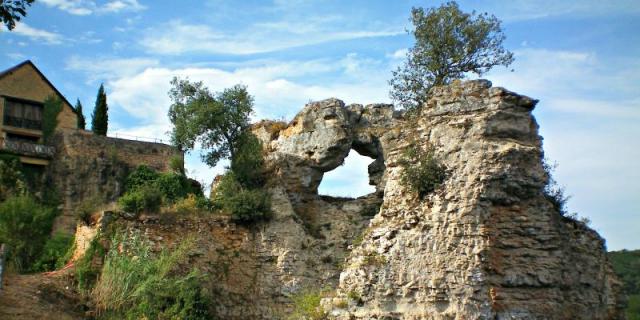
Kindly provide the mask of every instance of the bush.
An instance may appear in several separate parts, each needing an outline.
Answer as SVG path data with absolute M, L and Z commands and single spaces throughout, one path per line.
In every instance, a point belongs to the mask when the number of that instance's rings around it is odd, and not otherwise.
M 130 173 L 126 180 L 125 186 L 127 191 L 133 191 L 150 184 L 157 180 L 160 175 L 159 173 L 145 165 L 139 165 L 134 171 Z
M 27 185 L 26 180 L 22 172 L 22 167 L 18 157 L 13 155 L 4 154 L 0 154 L 0 202 L 12 195 L 21 195 L 27 193 Z
M 267 192 L 262 189 L 248 189 L 242 186 L 236 178 L 235 173 L 230 171 L 225 174 L 220 181 L 215 191 L 213 201 L 220 206 L 222 210 L 230 214 L 233 220 L 240 223 L 251 223 L 269 219 L 271 215 L 270 206 L 270 198 Z
M 185 175 L 184 160 L 185 159 L 181 156 L 175 155 L 170 158 L 169 162 L 169 166 L 172 171 L 173 172 L 178 174 Z
M 414 192 L 418 193 L 419 197 L 423 198 L 441 185 L 446 178 L 446 169 L 435 156 L 433 148 L 430 147 L 425 150 L 418 147 L 408 147 L 405 151 L 399 163 L 403 169 L 401 180 L 402 184 L 408 187 Z
M 112 318 L 121 319 L 209 319 L 208 307 L 208 294 L 199 284 L 207 279 L 199 272 L 194 270 L 186 274 L 180 272 L 179 267 L 181 263 L 185 263 L 193 242 L 188 240 L 184 241 L 174 250 L 163 249 L 156 255 L 152 254 L 151 243 L 136 232 L 129 234 L 122 232 L 115 234 L 111 241 L 110 250 L 106 255 L 102 273 L 91 294 L 99 313 Z
M 178 214 L 183 215 L 193 214 L 199 212 L 201 208 L 199 206 L 199 200 L 194 194 L 190 194 L 185 198 L 177 201 L 172 207 L 172 211 Z
M 294 320 L 304 319 L 307 320 L 322 320 L 327 318 L 327 314 L 322 308 L 320 304 L 322 297 L 321 293 L 317 291 L 306 291 L 292 297 L 294 308 L 293 312 L 287 319 Z
M 122 210 L 126 212 L 135 213 L 147 212 L 154 213 L 158 212 L 162 202 L 162 195 L 160 191 L 151 186 L 146 186 L 133 191 L 128 192 L 119 199 L 118 202 Z
M 55 270 L 64 267 L 67 262 L 73 253 L 74 245 L 74 238 L 73 236 L 58 232 L 54 234 L 52 238 L 48 239 L 39 258 L 35 262 L 32 267 L 31 270 L 35 272 L 43 272 Z
M 55 218 L 57 213 L 55 209 L 43 206 L 37 203 L 35 199 L 29 196 L 23 195 L 21 196 L 12 196 L 8 198 L 0 204 L 0 243 L 5 243 L 9 246 L 9 251 L 7 260 L 17 271 L 22 272 L 29 270 L 31 265 L 40 254 L 47 239 L 48 239 Z
M 197 196 L 202 196 L 203 194 L 201 189 L 199 186 L 195 186 L 193 182 L 184 175 L 173 173 L 163 173 L 158 178 L 153 185 L 157 187 L 159 191 L 163 194 L 165 200 L 171 203 L 177 200 L 185 198 L 190 194 L 193 194 Z

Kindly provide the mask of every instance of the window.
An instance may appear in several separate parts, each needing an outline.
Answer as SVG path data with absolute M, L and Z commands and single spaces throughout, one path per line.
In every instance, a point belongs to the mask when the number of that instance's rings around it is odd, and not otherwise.
M 4 119 L 4 125 L 35 130 L 42 130 L 42 121 L 43 105 L 38 103 L 8 98 L 5 98 Z

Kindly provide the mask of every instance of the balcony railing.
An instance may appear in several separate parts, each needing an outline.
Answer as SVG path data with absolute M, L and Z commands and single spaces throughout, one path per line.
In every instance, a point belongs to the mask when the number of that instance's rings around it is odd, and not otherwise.
M 6 115 L 4 117 L 4 124 L 9 126 L 28 129 L 37 130 L 42 130 L 42 121 L 34 120 L 18 117 L 14 117 Z
M 33 143 L 24 142 L 7 140 L 8 139 L 0 139 L 0 148 L 7 151 L 18 154 L 26 156 L 31 156 L 45 158 L 52 158 L 55 153 L 55 147 L 49 146 Z

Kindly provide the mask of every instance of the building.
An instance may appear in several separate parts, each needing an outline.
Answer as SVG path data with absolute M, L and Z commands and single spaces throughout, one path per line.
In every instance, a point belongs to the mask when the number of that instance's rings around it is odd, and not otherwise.
M 0 151 L 18 155 L 23 165 L 42 167 L 48 165 L 55 153 L 54 147 L 43 144 L 42 119 L 44 106 L 43 104 L 47 97 L 54 96 L 62 101 L 63 107 L 57 118 L 58 122 L 57 128 L 66 129 L 77 129 L 77 112 L 66 99 L 31 61 L 27 60 L 0 73 Z

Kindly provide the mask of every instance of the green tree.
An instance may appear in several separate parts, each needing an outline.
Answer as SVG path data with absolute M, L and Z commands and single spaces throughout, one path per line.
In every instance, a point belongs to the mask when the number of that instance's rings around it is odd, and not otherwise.
M 78 129 L 82 129 L 84 130 L 86 126 L 86 120 L 83 113 L 83 108 L 81 103 L 78 98 L 77 100 L 75 108 L 78 117 L 77 118 L 77 127 Z
M 505 38 L 501 28 L 500 21 L 494 16 L 486 13 L 478 14 L 474 11 L 470 14 L 462 12 L 455 1 L 444 3 L 439 8 L 430 8 L 426 11 L 422 8 L 412 8 L 411 19 L 415 29 L 409 32 L 415 36 L 416 44 L 409 50 L 405 63 L 392 73 L 393 77 L 389 82 L 391 88 L 390 97 L 407 110 L 414 110 L 420 107 L 428 98 L 430 89 L 435 86 L 449 84 L 452 80 L 463 78 L 466 73 L 484 74 L 496 65 L 510 66 L 514 59 L 512 53 L 504 49 L 502 45 Z
M 169 117 L 174 127 L 172 133 L 172 141 L 175 145 L 184 150 L 192 150 L 196 143 L 200 143 L 207 152 L 202 155 L 203 160 L 210 166 L 215 166 L 220 159 L 227 158 L 235 159 L 237 144 L 244 131 L 249 128 L 249 118 L 253 110 L 253 98 L 247 91 L 245 86 L 237 85 L 214 94 L 200 82 L 192 82 L 175 78 L 171 82 L 172 88 L 168 93 L 173 102 L 169 111 Z
M 92 130 L 94 134 L 99 135 L 106 136 L 108 127 L 108 112 L 107 97 L 103 86 L 101 83 L 97 96 L 94 110 L 92 116 Z
M 22 17 L 26 17 L 26 10 L 35 0 L 2 0 L 0 3 L 0 20 L 9 30 L 13 30 L 15 28 L 16 22 L 20 21 Z

